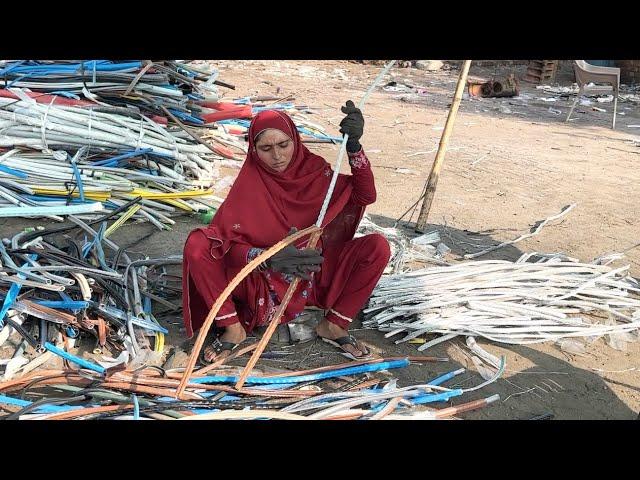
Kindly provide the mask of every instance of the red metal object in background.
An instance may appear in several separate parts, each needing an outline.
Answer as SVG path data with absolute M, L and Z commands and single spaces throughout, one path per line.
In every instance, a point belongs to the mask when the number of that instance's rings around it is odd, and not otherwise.
M 252 118 L 252 107 L 248 105 L 237 106 L 239 105 L 233 105 L 233 109 L 226 106 L 219 111 L 201 115 L 201 117 L 207 124 L 222 120 L 233 119 L 248 119 Z M 212 109 L 216 107 L 208 107 Z
M 78 100 L 55 95 L 32 92 L 23 92 L 38 103 L 49 104 L 53 101 L 53 105 L 74 106 L 84 106 L 95 105 L 94 102 L 83 100 Z M 19 100 L 18 96 L 9 90 L 5 89 L 0 89 L 0 97 L 9 98 Z

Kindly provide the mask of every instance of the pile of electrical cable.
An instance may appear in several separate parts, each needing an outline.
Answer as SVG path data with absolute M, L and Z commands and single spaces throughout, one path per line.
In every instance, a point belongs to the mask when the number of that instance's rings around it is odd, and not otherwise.
M 138 255 L 132 259 L 128 252 L 107 237 L 119 220 L 113 218 L 141 199 L 137 198 L 103 217 L 86 223 L 77 217 L 70 215 L 67 222 L 51 226 L 26 229 L 0 242 L 0 349 L 15 347 L 10 359 L 5 362 L 4 378 L 36 368 L 71 342 L 81 341 L 94 353 L 104 353 L 107 363 L 120 356 L 126 364 L 135 359 L 137 363 L 144 363 L 151 352 L 162 353 L 167 329 L 161 325 L 162 316 L 174 316 L 180 312 L 181 278 L 177 271 L 182 263 L 181 256 L 150 258 Z

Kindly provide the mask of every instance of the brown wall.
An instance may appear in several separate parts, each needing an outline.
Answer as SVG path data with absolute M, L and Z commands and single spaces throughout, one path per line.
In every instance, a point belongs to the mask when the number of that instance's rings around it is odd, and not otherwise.
M 615 60 L 616 64 L 621 70 L 621 83 L 640 83 L 640 60 Z

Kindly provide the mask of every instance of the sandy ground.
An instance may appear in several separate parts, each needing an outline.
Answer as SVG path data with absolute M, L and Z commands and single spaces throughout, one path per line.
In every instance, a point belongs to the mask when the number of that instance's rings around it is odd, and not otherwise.
M 537 236 L 481 258 L 515 259 L 525 252 L 562 252 L 587 262 L 604 253 L 625 251 L 639 241 L 636 222 L 640 209 L 638 189 L 640 150 L 632 141 L 640 141 L 640 129 L 626 127 L 640 124 L 640 107 L 628 102 L 620 102 L 616 131 L 610 128 L 612 104 L 594 104 L 607 110 L 604 114 L 579 105 L 571 123 L 564 122 L 570 103 L 565 99 L 550 104 L 536 98 L 550 96 L 525 83 L 520 86 L 524 97 L 462 101 L 428 222 L 451 233 L 450 241 L 445 240 L 455 256 L 471 251 L 466 244 L 452 241 L 468 232 L 485 234 L 487 245 L 514 238 L 528 231 L 534 223 L 556 213 L 564 206 L 574 202 L 578 205 L 562 222 L 549 225 Z M 503 378 L 480 391 L 465 395 L 464 402 L 499 392 L 501 400 L 486 409 L 462 415 L 469 419 L 524 419 L 550 411 L 558 419 L 635 419 L 640 409 L 640 344 L 630 344 L 627 352 L 614 350 L 601 339 L 588 346 L 587 356 L 570 356 L 552 344 L 509 348 L 483 341 L 478 342 L 494 355 L 507 355 L 507 371 Z M 373 220 L 387 227 L 418 199 L 432 165 L 459 71 L 427 72 L 410 68 L 396 69 L 390 79 L 426 89 L 422 96 L 376 91 L 365 107 L 365 136 L 361 139 L 375 170 L 379 200 L 367 210 Z M 339 61 L 226 61 L 213 63 L 221 70 L 220 78 L 238 87 L 226 93 L 229 98 L 251 95 L 294 95 L 298 104 L 310 105 L 318 114 L 309 118 L 335 134 L 342 115 L 339 108 L 348 99 L 358 100 L 379 71 L 379 67 Z M 424 353 L 450 356 L 451 362 L 416 365 L 395 372 L 401 385 L 424 381 L 461 366 L 469 370 L 452 382 L 464 388 L 483 382 L 470 360 L 455 346 L 460 340 L 441 344 Z M 132 249 L 151 255 L 178 254 L 189 231 L 197 225 L 196 218 L 181 219 L 172 232 L 154 232 L 151 226 L 136 226 L 119 230 L 114 240 L 123 247 L 145 233 L 152 235 Z M 317 341 L 289 348 L 295 353 L 282 360 L 262 360 L 261 364 L 294 369 L 341 362 L 342 357 Z M 385 355 L 420 354 L 414 345 L 395 345 L 378 332 L 358 329 L 354 333 Z M 180 317 L 167 326 L 172 331 L 166 342 L 167 353 L 190 348 L 180 329 Z M 640 276 L 640 247 L 625 252 L 633 276 Z M 309 147 L 332 162 L 337 156 L 337 147 L 315 143 Z M 3 236 L 9 236 L 25 223 L 13 220 L 0 223 Z M 488 77 L 510 71 L 471 67 L 471 75 Z M 561 70 L 558 80 L 563 85 L 571 85 L 571 72 Z M 397 173 L 397 168 L 410 169 L 411 173 Z M 560 116 L 549 111 L 549 107 L 562 111 Z M 175 358 L 180 363 L 184 353 Z

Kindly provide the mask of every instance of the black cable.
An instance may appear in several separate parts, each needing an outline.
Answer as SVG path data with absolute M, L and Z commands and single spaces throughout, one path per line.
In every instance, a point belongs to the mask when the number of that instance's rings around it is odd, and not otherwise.
M 39 346 L 41 350 L 45 348 L 44 346 L 47 341 L 48 343 L 48 334 L 47 321 L 41 318 L 39 324 L 39 342 L 40 342 Z
M 41 235 L 42 237 L 75 229 L 80 227 L 73 223 L 69 223 L 47 228 L 44 230 L 31 232 L 26 234 L 22 237 L 23 241 L 27 242 Z M 93 221 L 87 222 L 89 226 L 108 220 L 114 216 L 126 210 L 130 207 L 142 200 L 142 195 L 132 200 L 115 209 L 109 213 Z
M 53 376 L 47 376 L 45 377 L 37 378 L 28 383 L 23 387 L 21 388 L 20 393 L 20 398 L 25 400 L 26 393 L 32 388 L 39 383 L 45 381 L 50 380 Z M 71 373 L 76 374 L 85 378 L 87 378 L 94 381 L 92 383 L 98 382 L 102 382 L 103 380 L 92 379 L 80 374 L 78 369 L 73 371 L 67 372 L 62 374 L 54 376 L 66 376 L 65 373 Z
M 151 406 L 141 407 L 139 410 L 140 414 L 149 413 L 158 413 L 167 410 L 184 410 L 200 408 L 215 408 L 231 410 L 242 410 L 249 405 L 238 400 L 233 402 L 227 401 L 220 401 L 204 400 L 202 401 L 189 401 L 165 403 Z M 122 412 L 105 412 L 91 417 L 91 419 L 106 419 L 122 415 Z M 271 408 L 266 405 L 252 405 L 255 410 L 267 410 Z
M 7 317 L 5 318 L 5 322 L 17 331 L 27 342 L 31 346 L 35 349 L 38 347 L 38 341 L 20 324 L 16 322 L 12 319 Z
M 54 405 L 63 404 L 71 402 L 85 400 L 86 396 L 82 395 L 82 396 L 69 397 L 61 398 L 48 398 L 37 401 L 17 411 L 6 416 L 1 418 L 3 420 L 18 420 L 20 416 L 30 412 L 42 406 L 47 405 Z

